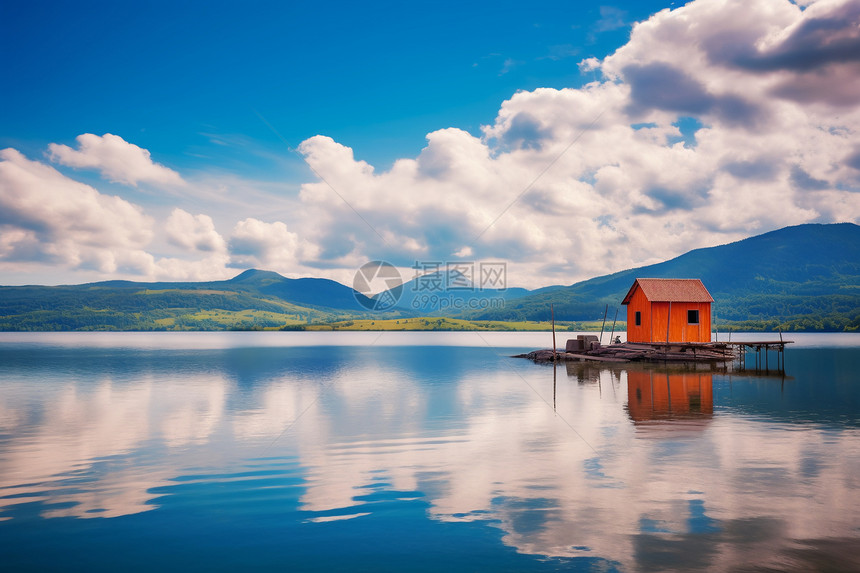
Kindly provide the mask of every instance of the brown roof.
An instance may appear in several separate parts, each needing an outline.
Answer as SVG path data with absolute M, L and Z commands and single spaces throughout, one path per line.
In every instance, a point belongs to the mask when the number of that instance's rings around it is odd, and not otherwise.
M 641 288 L 647 299 L 652 302 L 710 302 L 714 300 L 700 279 L 667 279 L 637 278 L 634 282 L 621 304 L 629 304 L 631 298 L 637 287 Z

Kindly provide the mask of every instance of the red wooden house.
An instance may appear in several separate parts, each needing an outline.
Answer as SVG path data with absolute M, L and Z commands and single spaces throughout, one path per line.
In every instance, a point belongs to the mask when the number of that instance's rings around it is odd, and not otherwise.
M 711 342 L 711 305 L 713 298 L 699 279 L 659 279 L 637 278 L 624 298 L 623 304 L 628 306 L 627 315 L 627 341 L 644 343 L 659 342 Z

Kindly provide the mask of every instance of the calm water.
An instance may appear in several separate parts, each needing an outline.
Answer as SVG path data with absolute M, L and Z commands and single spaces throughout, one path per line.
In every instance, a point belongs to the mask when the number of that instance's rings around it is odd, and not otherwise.
M 635 367 L 612 369 L 574 366 L 555 369 L 508 356 L 549 344 L 549 334 L 404 333 L 305 333 L 0 334 L 0 570 L 95 570 L 542 571 L 737 570 L 860 570 L 860 335 L 795 335 L 786 356 L 786 376 Z

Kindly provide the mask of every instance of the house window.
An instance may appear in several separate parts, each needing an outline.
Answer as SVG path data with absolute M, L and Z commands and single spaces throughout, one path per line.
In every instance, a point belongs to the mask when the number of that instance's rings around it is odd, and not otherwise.
M 636 311 L 635 314 L 635 325 L 637 326 L 641 326 L 641 311 Z
M 688 310 L 687 313 L 688 318 L 687 320 L 688 324 L 699 324 L 699 310 Z

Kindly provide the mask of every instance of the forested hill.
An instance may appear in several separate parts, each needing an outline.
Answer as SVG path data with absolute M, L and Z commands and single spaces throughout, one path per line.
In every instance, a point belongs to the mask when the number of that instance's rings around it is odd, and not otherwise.
M 325 322 L 362 315 L 365 308 L 358 301 L 370 302 L 352 289 L 334 281 L 315 278 L 290 279 L 273 272 L 248 270 L 230 280 L 203 282 L 166 282 L 144 283 L 125 281 L 112 281 L 64 286 L 40 286 L 0 287 L 0 330 L 126 330 L 187 329 L 221 330 L 232 328 L 298 327 L 310 322 Z
M 613 316 L 615 308 L 620 308 L 619 319 L 625 316 L 625 308 L 620 303 L 635 278 L 701 278 L 715 299 L 714 310 L 717 319 L 738 322 L 753 320 L 781 324 L 789 328 L 820 330 L 860 329 L 860 226 L 849 223 L 823 225 L 809 224 L 785 228 L 726 245 L 694 250 L 668 261 L 599 277 L 548 292 L 529 295 L 508 302 L 502 311 L 485 311 L 468 314 L 469 318 L 489 320 L 503 316 L 508 320 L 547 320 L 550 302 L 554 305 L 556 318 L 562 320 L 591 320 L 602 317 L 607 303 Z
M 611 320 L 617 307 L 622 321 L 626 310 L 620 303 L 635 278 L 701 278 L 715 299 L 714 312 L 718 324 L 730 321 L 737 327 L 810 330 L 860 330 L 860 226 L 846 224 L 793 226 L 726 245 L 695 250 L 663 263 L 620 272 L 563 287 L 546 288 L 531 292 L 509 288 L 504 307 L 459 314 L 460 318 L 476 320 L 525 321 L 548 320 L 550 304 L 554 305 L 556 321 L 587 321 L 601 318 L 608 304 Z M 394 308 L 387 314 L 368 311 L 373 302 L 338 282 L 316 278 L 289 279 L 271 271 L 248 270 L 227 281 L 146 283 L 114 281 L 65 286 L 40 286 L 0 287 L 0 330 L 110 330 L 300 328 L 309 323 L 322 323 L 359 318 L 380 319 L 431 314 L 424 309 Z M 439 317 L 445 310 L 432 312 Z

